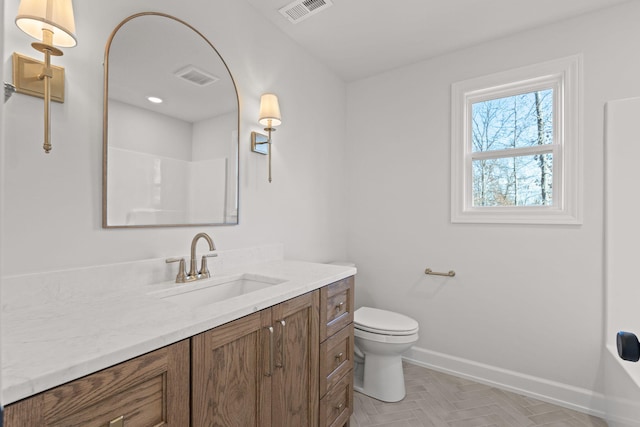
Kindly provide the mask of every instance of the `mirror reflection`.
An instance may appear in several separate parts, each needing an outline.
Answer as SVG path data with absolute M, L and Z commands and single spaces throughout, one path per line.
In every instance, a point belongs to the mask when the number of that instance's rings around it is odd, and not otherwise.
M 142 13 L 127 18 L 112 33 L 105 51 L 105 77 L 103 227 L 127 227 L 238 224 L 238 136 L 239 104 L 235 83 L 225 63 L 210 42 L 190 25 L 174 17 L 157 13 Z

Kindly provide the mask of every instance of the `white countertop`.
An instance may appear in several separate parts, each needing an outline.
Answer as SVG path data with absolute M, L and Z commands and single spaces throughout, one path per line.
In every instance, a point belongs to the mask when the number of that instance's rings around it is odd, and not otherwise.
M 115 284 L 107 291 L 104 286 L 98 287 L 99 292 L 91 292 L 86 284 L 82 292 L 67 293 L 59 284 L 47 287 L 48 298 L 41 298 L 40 292 L 32 297 L 37 303 L 32 306 L 4 306 L 5 292 L 12 292 L 3 288 L 2 335 L 2 403 L 5 405 L 186 338 L 355 274 L 357 270 L 352 267 L 295 261 L 275 260 L 214 271 L 213 278 L 241 273 L 253 274 L 281 279 L 283 283 L 220 302 L 192 309 L 148 294 L 178 285 L 170 281 L 138 285 L 132 279 L 126 286 Z

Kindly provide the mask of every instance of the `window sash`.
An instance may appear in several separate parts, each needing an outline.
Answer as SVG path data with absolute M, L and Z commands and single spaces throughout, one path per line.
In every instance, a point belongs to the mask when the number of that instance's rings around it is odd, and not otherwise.
M 477 152 L 467 152 L 468 161 L 476 160 L 493 159 L 524 156 L 529 155 L 534 155 L 544 153 L 554 153 L 554 155 L 561 150 L 561 145 L 557 144 L 546 144 L 542 145 L 537 145 L 526 147 L 515 148 L 498 150 Z
M 548 144 L 541 146 L 537 146 L 515 149 L 501 150 L 493 152 L 485 152 L 467 153 L 465 164 L 465 189 L 464 194 L 467 211 L 479 210 L 494 210 L 499 211 L 504 208 L 509 209 L 509 213 L 515 210 L 523 210 L 533 208 L 543 208 L 547 210 L 554 209 L 562 209 L 564 186 L 561 179 L 563 167 L 563 154 L 560 146 Z M 552 205 L 526 206 L 475 206 L 473 203 L 473 160 L 480 160 L 506 158 L 511 158 L 529 155 L 552 153 L 553 157 L 552 182 Z

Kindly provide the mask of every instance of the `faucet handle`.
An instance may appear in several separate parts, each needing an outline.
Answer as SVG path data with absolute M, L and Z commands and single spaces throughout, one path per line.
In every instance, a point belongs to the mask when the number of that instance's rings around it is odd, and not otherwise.
M 207 278 L 211 277 L 210 272 L 208 269 L 207 260 L 208 257 L 216 257 L 219 255 L 216 253 L 210 253 L 202 256 L 201 263 L 201 269 L 200 267 L 199 275 L 203 278 Z
M 183 258 L 169 258 L 165 260 L 166 263 L 170 263 L 179 262 L 179 269 L 178 273 L 176 277 L 176 283 L 184 283 L 187 281 L 186 278 L 186 268 L 185 259 Z

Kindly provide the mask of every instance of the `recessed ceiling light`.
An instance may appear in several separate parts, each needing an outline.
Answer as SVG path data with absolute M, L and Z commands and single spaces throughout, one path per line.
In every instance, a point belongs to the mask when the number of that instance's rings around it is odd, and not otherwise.
M 158 104 L 163 102 L 164 101 L 160 98 L 152 96 L 147 97 L 147 99 L 152 103 Z

